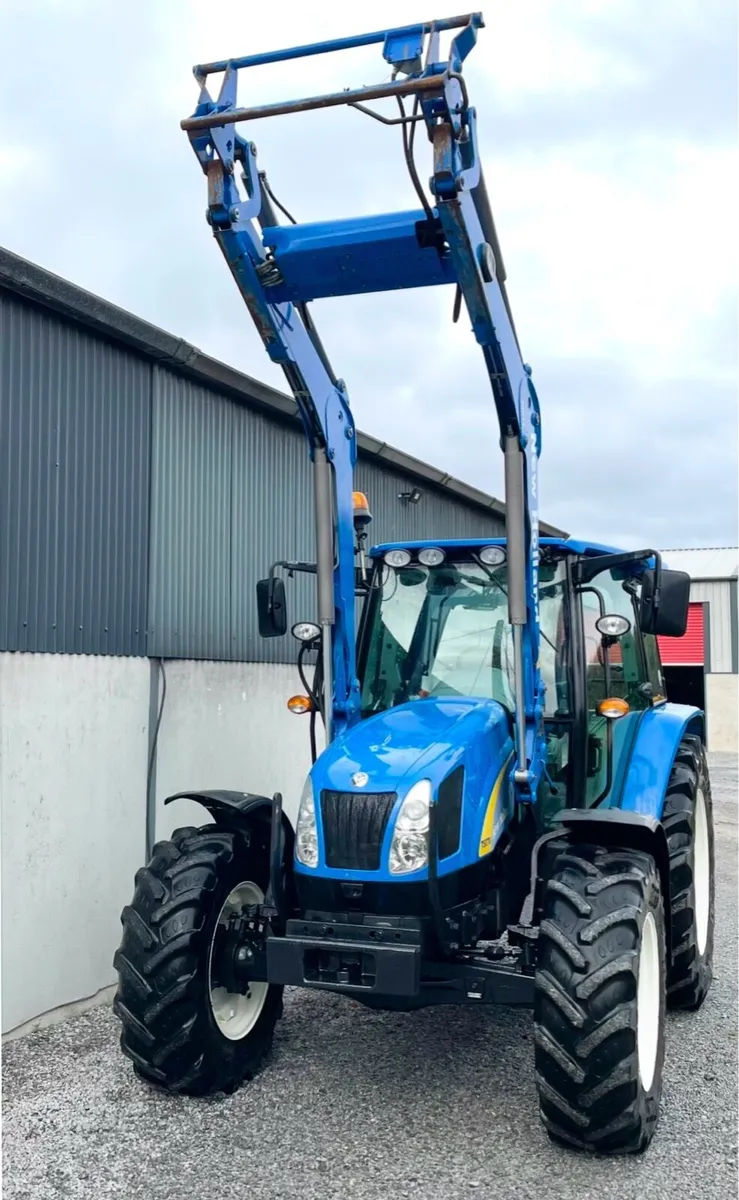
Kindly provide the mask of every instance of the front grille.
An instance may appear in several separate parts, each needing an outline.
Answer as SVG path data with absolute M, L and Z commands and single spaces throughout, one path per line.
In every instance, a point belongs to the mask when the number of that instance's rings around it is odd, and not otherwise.
M 328 791 L 324 790 L 321 795 L 321 813 L 326 864 L 331 868 L 370 871 L 379 869 L 382 843 L 390 814 L 396 799 L 396 793 L 365 794 Z

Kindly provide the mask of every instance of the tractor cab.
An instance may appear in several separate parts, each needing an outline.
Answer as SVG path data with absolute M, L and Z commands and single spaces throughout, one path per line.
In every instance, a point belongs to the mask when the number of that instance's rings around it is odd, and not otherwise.
M 664 569 L 655 551 L 622 552 L 610 547 L 571 539 L 543 538 L 540 543 L 539 580 L 539 669 L 542 686 L 542 717 L 547 767 L 538 789 L 540 823 L 543 828 L 562 806 L 586 807 L 606 804 L 618 792 L 640 718 L 646 710 L 667 703 L 656 635 L 680 632 L 687 612 L 689 581 L 685 575 Z M 513 737 L 516 704 L 512 629 L 508 617 L 508 558 L 505 538 L 390 543 L 373 546 L 358 578 L 358 592 L 363 598 L 356 651 L 363 722 L 395 709 L 421 703 L 450 711 L 455 700 L 500 709 Z M 311 698 L 293 698 L 289 706 L 296 712 L 320 711 L 320 662 Z M 316 625 L 300 622 L 292 630 L 315 650 L 321 633 Z M 283 589 L 279 603 L 281 631 L 287 629 L 287 608 Z M 266 609 L 262 624 L 267 625 L 266 586 L 261 584 Z M 363 495 L 363 512 L 370 510 Z

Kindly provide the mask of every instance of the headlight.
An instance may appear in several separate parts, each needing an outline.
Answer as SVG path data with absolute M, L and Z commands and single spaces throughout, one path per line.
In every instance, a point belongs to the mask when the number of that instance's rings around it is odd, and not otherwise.
M 392 874 L 406 874 L 423 868 L 428 863 L 428 842 L 429 814 L 432 796 L 430 780 L 421 780 L 412 786 L 402 804 L 395 823 L 395 828 L 389 854 L 389 869 Z
M 318 862 L 318 843 L 315 810 L 315 804 L 310 776 L 306 781 L 301 798 L 298 815 L 296 833 L 296 858 L 303 864 L 309 867 L 315 867 Z

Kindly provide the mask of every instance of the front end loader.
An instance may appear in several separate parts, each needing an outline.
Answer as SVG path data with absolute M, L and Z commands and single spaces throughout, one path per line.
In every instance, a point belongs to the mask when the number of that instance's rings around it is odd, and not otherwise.
M 533 1008 L 537 1087 L 542 1121 L 552 1140 L 599 1153 L 642 1152 L 653 1137 L 660 1107 L 666 1009 L 699 1009 L 712 977 L 714 869 L 712 812 L 703 713 L 666 700 L 657 636 L 681 636 L 687 623 L 689 579 L 665 566 L 654 548 L 627 552 L 594 543 L 539 536 L 537 466 L 542 443 L 539 401 L 513 325 L 500 249 L 478 154 L 476 117 L 461 70 L 484 22 L 473 15 L 198 66 L 199 104 L 182 124 L 208 182 L 208 221 L 271 358 L 282 366 L 296 401 L 313 467 L 316 561 L 275 563 L 257 587 L 258 626 L 264 637 L 288 636 L 285 572 L 315 575 L 317 613 L 292 625 L 302 690 L 288 705 L 308 718 L 312 762 L 293 829 L 278 789 L 271 796 L 215 789 L 177 793 L 201 804 L 211 820 L 156 844 L 123 914 L 115 1008 L 122 1024 L 122 1047 L 141 1079 L 172 1092 L 200 1096 L 233 1091 L 259 1071 L 270 1049 L 286 986 L 337 992 L 376 1009 L 407 1011 L 439 1004 L 514 1004 Z M 370 500 L 353 488 L 357 438 L 346 386 L 334 374 L 307 305 L 323 297 L 445 284 L 455 289 L 455 317 L 464 305 L 488 372 L 505 464 L 506 537 L 379 544 L 367 548 Z M 276 197 L 256 163 L 256 147 L 235 128 L 278 115 L 341 105 L 399 127 L 419 209 L 308 225 L 278 223 Z M 254 66 L 377 43 L 392 71 L 389 82 L 267 106 L 238 107 L 238 73 Z M 413 144 L 418 129 L 433 147 L 429 193 L 420 185 Z M 367 106 L 389 99 L 398 105 L 394 116 Z M 217 97 L 207 89 L 213 75 L 223 77 Z M 442 59 L 439 38 L 454 34 Z

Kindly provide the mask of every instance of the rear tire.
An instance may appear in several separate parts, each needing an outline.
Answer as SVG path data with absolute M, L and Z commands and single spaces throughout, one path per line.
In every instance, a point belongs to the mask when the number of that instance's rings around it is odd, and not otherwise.
M 546 888 L 535 982 L 535 1058 L 541 1118 L 552 1140 L 581 1149 L 607 1154 L 639 1153 L 648 1147 L 658 1121 L 664 1054 L 665 995 L 665 927 L 659 873 L 653 859 L 641 852 L 577 845 L 560 852 Z
M 700 1008 L 710 988 L 713 971 L 715 885 L 714 878 L 714 837 L 710 783 L 705 751 L 699 738 L 686 736 L 680 744 L 669 780 L 662 817 L 669 848 L 670 883 L 670 916 L 672 939 L 672 961 L 668 971 L 667 1002 L 670 1008 L 692 1010 Z
M 251 847 L 241 835 L 211 824 L 198 829 L 178 829 L 170 841 L 155 845 L 150 864 L 137 873 L 133 901 L 122 913 L 123 937 L 114 959 L 119 981 L 113 1007 L 122 1024 L 121 1049 L 133 1062 L 136 1073 L 150 1083 L 173 1093 L 196 1095 L 232 1092 L 257 1072 L 272 1044 L 275 1024 L 282 1011 L 282 987 L 258 983 L 251 986 L 249 997 L 211 987 L 211 949 L 215 932 L 228 903 L 257 903 L 267 887 L 268 859 L 262 839 L 255 836 Z

